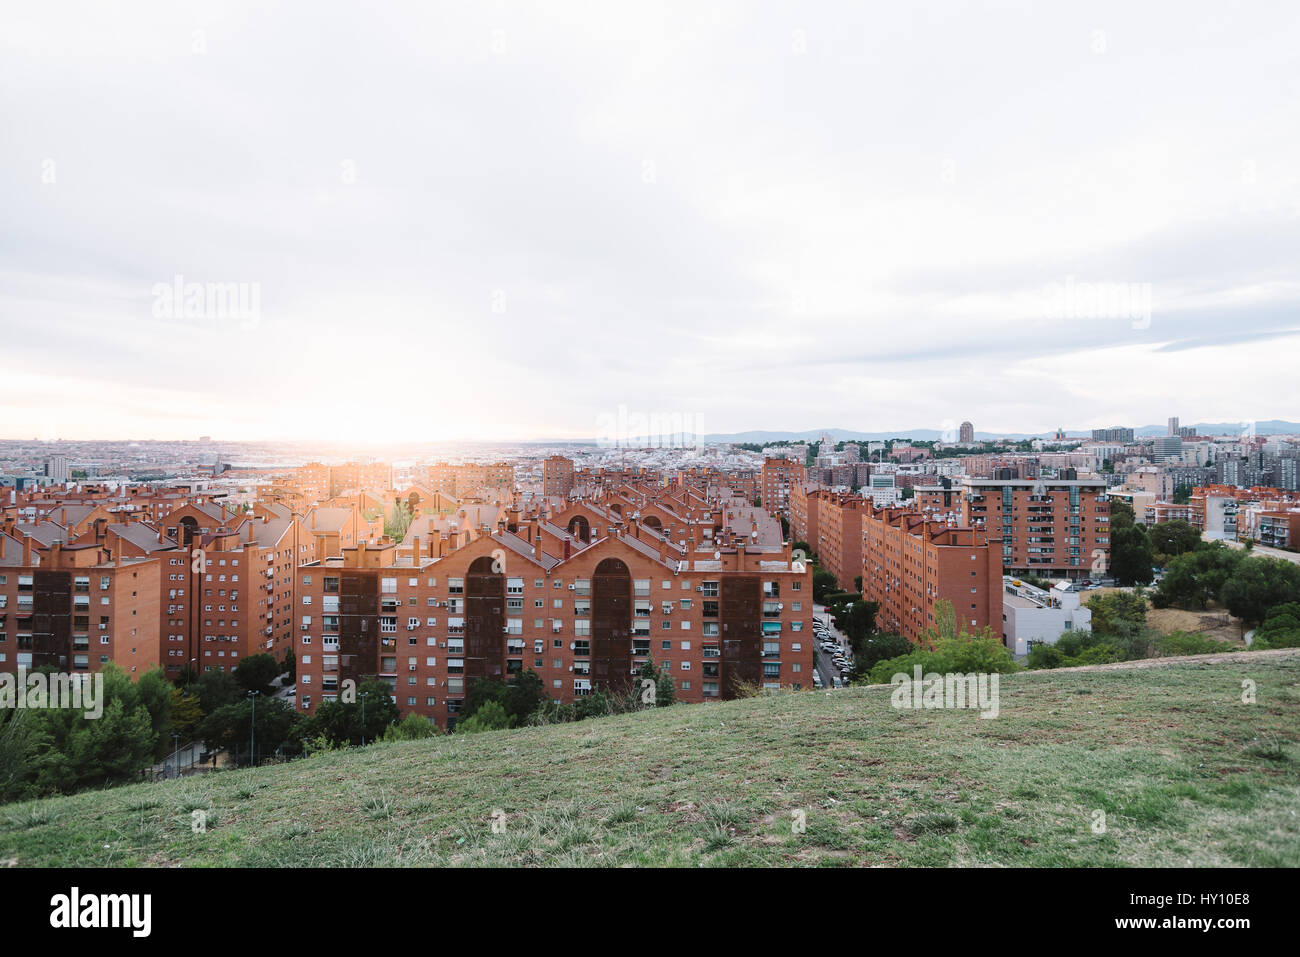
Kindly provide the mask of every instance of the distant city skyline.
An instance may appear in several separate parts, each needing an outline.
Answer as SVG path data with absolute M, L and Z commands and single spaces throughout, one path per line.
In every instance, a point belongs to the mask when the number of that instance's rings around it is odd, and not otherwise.
M 362 439 L 355 442 L 294 437 L 282 439 L 251 438 L 240 436 L 139 436 L 123 435 L 106 437 L 60 436 L 45 438 L 38 436 L 0 435 L 2 442 L 87 443 L 165 442 L 210 445 L 214 450 L 224 444 L 271 444 L 357 446 L 379 446 L 524 443 L 531 444 L 563 443 L 599 444 L 600 440 L 594 428 L 590 434 L 525 436 L 507 435 L 443 439 L 415 436 L 402 440 Z M 958 433 L 958 426 L 889 429 L 872 427 L 858 430 L 836 426 L 832 427 L 789 429 L 755 428 L 723 433 L 711 431 L 699 433 L 702 440 L 724 442 L 783 441 L 797 435 L 801 441 L 815 442 L 821 434 L 834 434 L 835 440 L 923 437 L 960 445 L 960 437 L 943 439 L 944 432 Z M 1200 424 L 1220 426 L 1204 434 L 1233 435 L 1248 424 L 1268 427 L 1258 435 L 1300 434 L 1300 422 L 1275 419 L 1253 419 L 1240 422 L 1211 422 L 1188 418 L 1186 428 Z M 1130 426 L 1122 422 L 1086 427 L 1061 426 L 1067 438 L 1090 440 L 1092 431 L 1117 427 L 1134 428 L 1134 442 L 1163 435 L 1167 425 L 1151 421 Z M 1049 442 L 1058 427 L 1035 433 L 1017 429 L 991 430 L 982 428 L 973 421 L 976 442 L 987 442 L 1003 437 L 1014 440 L 1039 437 Z M 639 437 L 653 437 L 661 433 L 635 433 Z M 779 438 L 763 439 L 759 433 Z

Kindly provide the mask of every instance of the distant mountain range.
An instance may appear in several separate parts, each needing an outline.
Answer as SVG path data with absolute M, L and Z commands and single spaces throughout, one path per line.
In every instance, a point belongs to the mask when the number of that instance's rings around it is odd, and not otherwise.
M 829 428 L 795 432 L 777 431 L 752 431 L 723 434 L 714 433 L 702 436 L 705 443 L 756 443 L 816 441 L 823 435 L 829 435 L 837 441 L 863 440 L 876 441 L 899 438 L 932 441 L 943 437 L 940 429 L 910 429 L 890 431 L 862 431 L 838 428 Z M 1218 423 L 1188 423 L 1183 427 L 1191 427 L 1200 435 L 1239 435 L 1245 428 L 1244 422 L 1222 422 Z M 1255 421 L 1254 426 L 1256 435 L 1300 434 L 1300 423 L 1281 420 Z M 1052 439 L 1054 431 L 1033 434 L 1025 433 L 997 433 L 976 431 L 976 441 L 990 441 L 1002 438 L 1017 441 L 1029 439 Z M 1167 424 L 1135 427 L 1135 436 L 1155 436 L 1168 434 Z M 1075 437 L 1090 437 L 1092 429 L 1065 429 L 1065 435 Z

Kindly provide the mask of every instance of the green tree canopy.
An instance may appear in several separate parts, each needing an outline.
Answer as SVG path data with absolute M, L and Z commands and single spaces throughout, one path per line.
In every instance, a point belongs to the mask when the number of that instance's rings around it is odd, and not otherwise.
M 276 677 L 282 673 L 282 667 L 271 654 L 259 653 L 244 658 L 234 670 L 233 675 L 235 681 L 245 693 L 255 691 L 264 696 L 271 696 L 274 692 L 273 683 Z
M 1167 559 L 1195 550 L 1201 543 L 1200 531 L 1184 520 L 1178 519 L 1155 524 L 1150 530 L 1151 545 L 1155 553 Z

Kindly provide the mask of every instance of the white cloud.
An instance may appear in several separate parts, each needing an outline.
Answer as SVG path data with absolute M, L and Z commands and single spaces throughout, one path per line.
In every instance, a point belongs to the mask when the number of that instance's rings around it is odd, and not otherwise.
M 12 375 L 0 387 L 5 435 L 24 436 L 52 427 L 71 437 L 489 438 L 592 435 L 598 417 L 618 408 L 701 415 L 710 430 L 928 427 L 952 417 L 991 432 L 1196 418 L 1293 417 L 1294 392 L 1266 361 L 1296 342 L 1294 263 L 1300 259 L 1300 142 L 1294 122 L 1300 21 L 1286 2 L 1225 14 L 1220 3 L 1096 4 L 1070 11 L 1023 3 L 861 9 L 857 4 L 547 5 L 543 8 L 143 3 L 120 9 L 90 2 L 9 13 L 0 36 L 0 280 L 0 329 Z M 193 281 L 259 283 L 263 314 L 257 328 L 154 320 L 148 290 L 180 273 Z M 1150 329 L 1118 321 L 1043 322 L 1043 289 L 1064 279 L 1151 284 L 1154 309 Z M 23 411 L 35 381 L 46 411 Z

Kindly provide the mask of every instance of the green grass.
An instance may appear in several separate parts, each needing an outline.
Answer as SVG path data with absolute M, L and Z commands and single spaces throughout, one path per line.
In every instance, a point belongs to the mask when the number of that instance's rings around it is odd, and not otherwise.
M 1026 673 L 1001 678 L 1001 716 L 987 721 L 973 711 L 901 711 L 890 708 L 889 687 L 784 694 L 704 706 L 679 706 L 583 723 L 377 745 L 268 768 L 226 772 L 0 807 L 0 857 L 24 866 L 447 866 L 508 865 L 592 866 L 867 865 L 1300 866 L 1300 653 L 1234 662 L 1177 662 L 1130 670 Z M 1256 682 L 1256 704 L 1242 704 L 1242 680 Z

